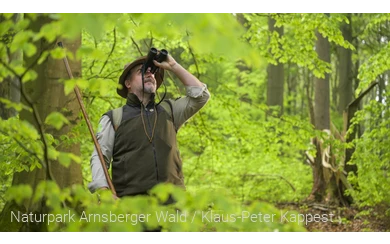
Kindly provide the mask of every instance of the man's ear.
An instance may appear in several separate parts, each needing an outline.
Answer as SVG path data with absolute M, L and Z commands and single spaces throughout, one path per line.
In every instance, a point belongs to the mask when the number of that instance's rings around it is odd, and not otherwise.
M 125 83 L 126 88 L 129 88 L 127 89 L 131 88 L 130 80 L 126 80 Z

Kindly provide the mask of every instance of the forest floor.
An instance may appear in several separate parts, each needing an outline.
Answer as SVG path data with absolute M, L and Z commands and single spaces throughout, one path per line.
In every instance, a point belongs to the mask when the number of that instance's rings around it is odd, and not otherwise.
M 308 231 L 315 232 L 366 232 L 364 231 L 373 232 L 390 232 L 390 219 L 389 215 L 390 209 L 383 207 L 378 207 L 370 209 L 359 209 L 351 207 L 347 208 L 334 207 L 318 204 L 309 204 L 287 203 L 280 203 L 276 205 L 279 209 L 288 210 L 293 210 L 302 214 L 309 214 L 313 215 L 318 214 L 328 216 L 333 213 L 333 221 L 321 222 L 314 222 L 308 223 L 305 227 Z

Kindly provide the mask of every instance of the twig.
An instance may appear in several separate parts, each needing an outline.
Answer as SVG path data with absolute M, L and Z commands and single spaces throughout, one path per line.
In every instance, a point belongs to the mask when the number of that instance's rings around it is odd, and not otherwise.
M 131 38 L 132 42 L 136 47 L 141 56 L 143 56 L 142 52 L 139 47 L 138 45 L 133 38 L 132 36 Z
M 197 73 L 197 76 L 196 76 L 199 80 L 200 78 L 200 74 L 198 65 L 197 60 L 198 59 L 196 59 L 190 44 L 188 40 L 187 42 L 189 50 L 190 53 L 194 61 Z M 186 33 L 189 38 L 189 34 L 187 30 Z
M 296 191 L 295 187 L 292 184 L 292 183 L 287 180 L 287 179 L 280 175 L 272 174 L 245 174 L 244 173 L 243 178 L 249 177 L 253 177 L 253 178 L 258 176 L 262 176 L 273 177 L 279 178 L 287 182 L 287 184 L 294 190 L 292 191 Z
M 113 31 L 114 38 L 113 43 L 111 50 L 100 71 L 99 74 L 101 74 L 105 67 L 108 62 L 108 61 L 112 54 L 115 49 L 116 45 L 116 28 L 114 28 Z

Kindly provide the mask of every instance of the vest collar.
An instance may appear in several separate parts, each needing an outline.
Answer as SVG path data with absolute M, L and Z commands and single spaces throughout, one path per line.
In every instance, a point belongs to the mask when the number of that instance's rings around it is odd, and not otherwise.
M 137 96 L 133 93 L 128 93 L 127 98 L 126 104 L 130 106 L 141 106 L 141 102 Z M 146 107 L 153 106 L 155 97 L 155 96 L 154 92 L 151 96 L 151 100 L 149 102 Z

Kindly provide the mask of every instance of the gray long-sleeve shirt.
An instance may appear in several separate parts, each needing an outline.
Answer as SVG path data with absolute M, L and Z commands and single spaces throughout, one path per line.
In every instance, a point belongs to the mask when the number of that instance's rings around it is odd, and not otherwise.
M 203 87 L 187 86 L 186 91 L 187 96 L 177 99 L 172 102 L 172 107 L 175 126 L 177 129 L 183 124 L 206 104 L 210 96 L 205 83 Z M 108 116 L 107 115 L 103 115 L 100 120 L 97 135 L 97 139 L 101 148 L 107 167 L 109 167 L 112 158 L 115 136 L 115 131 Z M 98 189 L 108 186 L 101 163 L 98 156 L 96 148 L 95 148 L 92 154 L 90 162 L 92 174 L 92 182 L 88 185 L 89 191 L 94 192 Z

